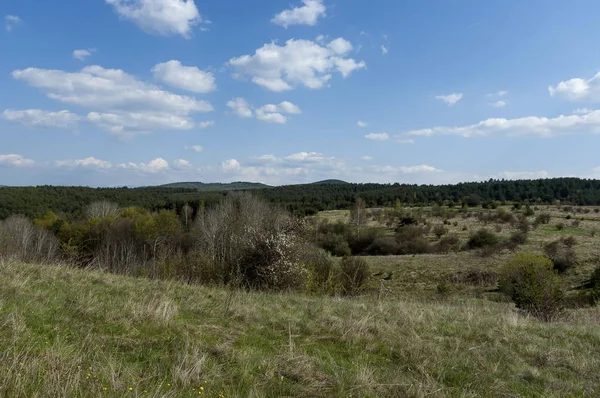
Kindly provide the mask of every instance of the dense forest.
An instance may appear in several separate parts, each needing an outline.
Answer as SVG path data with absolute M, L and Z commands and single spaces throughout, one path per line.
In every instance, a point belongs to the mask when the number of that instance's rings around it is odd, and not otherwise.
M 494 180 L 483 182 L 436 186 L 429 185 L 387 184 L 355 184 L 338 182 L 283 186 L 251 190 L 256 194 L 299 214 L 312 214 L 318 211 L 350 208 L 359 196 L 370 207 L 394 205 L 398 200 L 404 205 L 446 204 L 476 206 L 494 202 L 551 203 L 558 201 L 578 205 L 600 205 L 600 181 L 575 178 L 557 178 L 551 179 L 510 181 Z M 189 188 L 150 187 L 142 188 L 100 188 L 39 186 L 35 187 L 0 187 L 0 219 L 4 219 L 11 215 L 18 214 L 33 218 L 42 216 L 50 211 L 70 217 L 79 217 L 85 207 L 94 202 L 105 200 L 124 206 L 137 206 L 153 211 L 164 209 L 179 211 L 186 203 L 194 210 L 194 214 L 202 207 L 216 202 L 225 195 L 226 191 L 207 192 L 201 189 Z

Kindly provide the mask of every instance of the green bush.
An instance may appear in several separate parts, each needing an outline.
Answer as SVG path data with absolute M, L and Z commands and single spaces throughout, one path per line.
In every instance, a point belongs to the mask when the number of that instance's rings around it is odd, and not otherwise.
M 548 213 L 541 213 L 543 214 L 539 214 L 535 219 L 535 223 L 540 224 L 548 224 L 551 220 L 552 216 Z
M 353 256 L 342 258 L 340 265 L 340 283 L 341 293 L 345 295 L 355 295 L 363 291 L 370 277 L 370 267 L 367 261 L 364 258 Z
M 432 231 L 435 236 L 439 239 L 441 239 L 442 236 L 447 234 L 449 231 L 444 225 L 438 224 L 434 226 Z
M 323 233 L 318 235 L 317 242 L 316 242 L 318 246 L 335 256 L 343 257 L 351 254 L 351 250 L 349 246 L 348 242 L 344 236 L 339 234 L 331 233 Z
M 589 300 L 592 305 L 597 305 L 600 300 L 600 266 L 597 266 L 593 272 L 589 280 L 588 280 L 584 286 L 588 288 Z
M 442 253 L 455 252 L 460 250 L 460 242 L 459 238 L 455 235 L 449 235 L 442 238 L 438 243 L 436 248 L 438 253 Z
M 307 280 L 307 290 L 312 293 L 321 294 L 331 294 L 335 292 L 336 285 L 335 276 L 335 268 L 334 259 L 326 251 L 319 249 L 315 250 L 310 250 L 303 256 L 303 260 L 309 273 Z
M 397 243 L 395 239 L 391 237 L 377 237 L 366 250 L 366 253 L 370 255 L 396 255 L 401 254 L 401 246 Z
M 577 261 L 576 254 L 573 248 L 575 244 L 575 239 L 571 237 L 549 243 L 544 246 L 544 251 L 547 257 L 552 261 L 554 269 L 561 273 L 565 273 L 575 265 Z
M 480 229 L 474 233 L 470 238 L 467 243 L 467 248 L 472 250 L 473 249 L 483 248 L 489 246 L 495 246 L 499 243 L 499 239 L 497 235 L 490 231 L 486 229 Z
M 500 278 L 500 291 L 509 296 L 518 308 L 545 321 L 551 320 L 561 313 L 564 307 L 565 292 L 561 278 L 553 268 L 552 261 L 544 256 L 527 253 L 519 253 L 503 268 Z

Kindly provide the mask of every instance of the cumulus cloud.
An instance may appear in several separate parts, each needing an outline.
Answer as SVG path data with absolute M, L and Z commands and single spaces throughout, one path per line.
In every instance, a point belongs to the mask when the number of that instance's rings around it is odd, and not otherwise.
M 192 163 L 184 159 L 178 159 L 174 161 L 174 168 L 177 170 L 188 170 L 192 168 Z
M 532 172 L 526 171 L 515 172 L 505 171 L 499 173 L 495 175 L 495 179 L 519 180 L 540 179 L 549 178 L 550 176 L 547 171 L 542 170 L 540 171 L 536 171 Z
M 326 8 L 323 4 L 323 0 L 302 0 L 303 6 L 294 8 L 289 10 L 285 10 L 275 16 L 271 21 L 273 23 L 282 26 L 286 28 L 292 25 L 307 25 L 312 26 L 316 25 L 318 19 L 326 16 Z
M 351 58 L 344 57 L 352 48 L 352 44 L 341 37 L 324 46 L 308 40 L 300 40 L 290 39 L 282 47 L 273 42 L 256 50 L 255 55 L 245 55 L 230 59 L 228 64 L 234 68 L 237 76 L 249 76 L 254 83 L 271 91 L 278 92 L 292 90 L 300 85 L 313 89 L 319 89 L 326 85 L 332 77 L 333 72 L 337 72 L 347 79 L 354 71 L 367 67 L 363 61 L 358 62 Z
M 372 157 L 370 156 L 362 156 L 360 159 L 364 161 L 371 161 L 372 159 Z
M 368 169 L 369 171 L 374 173 L 393 174 L 407 174 L 430 173 L 437 173 L 443 171 L 429 165 L 405 166 L 391 166 L 387 165 L 385 166 L 370 166 Z
M 448 105 L 451 106 L 455 105 L 457 103 L 462 100 L 464 94 L 460 93 L 452 93 L 454 94 L 444 95 L 439 95 L 435 96 L 435 99 L 442 101 Z
M 201 16 L 193 0 L 106 0 L 107 3 L 113 6 L 118 15 L 133 22 L 141 29 L 147 33 L 166 36 L 173 35 L 180 35 L 186 38 L 191 38 L 192 28 L 202 22 Z
M 81 119 L 81 117 L 66 110 L 55 112 L 37 109 L 21 110 L 14 110 L 6 109 L 1 115 L 2 118 L 10 122 L 22 124 L 29 127 L 44 128 L 48 127 L 73 128 Z
M 301 110 L 298 106 L 288 101 L 284 101 L 278 104 L 267 104 L 255 110 L 244 98 L 239 97 L 227 102 L 227 106 L 232 109 L 234 113 L 241 117 L 246 118 L 254 117 L 258 120 L 265 122 L 283 124 L 287 123 L 288 117 L 283 114 L 300 114 Z
M 389 134 L 384 132 L 385 133 L 372 133 L 365 135 L 365 138 L 370 140 L 381 141 L 387 141 L 389 138 Z
M 193 120 L 188 117 L 159 112 L 132 112 L 106 113 L 90 112 L 87 116 L 87 121 L 97 125 L 116 135 L 126 137 L 130 134 L 138 134 L 147 133 L 154 130 L 190 130 L 197 127 L 202 128 L 201 124 L 196 124 Z
M 72 104 L 92 110 L 87 119 L 106 128 L 112 133 L 132 134 L 160 129 L 190 129 L 196 127 L 189 115 L 198 112 L 208 112 L 214 110 L 208 101 L 201 101 L 189 96 L 179 95 L 163 90 L 156 86 L 139 80 L 119 69 L 106 69 L 99 66 L 88 66 L 77 72 L 72 73 L 59 70 L 52 70 L 29 68 L 11 72 L 14 78 L 44 91 L 49 98 L 65 103 Z
M 507 104 L 507 102 L 503 100 L 499 100 L 499 101 L 494 102 L 490 104 L 493 107 L 498 108 L 502 108 L 506 106 Z
M 80 168 L 91 169 L 104 170 L 111 169 L 112 165 L 110 162 L 98 159 L 94 157 L 89 157 L 84 159 L 64 160 L 53 162 L 57 167 Z
M 74 50 L 72 55 L 74 59 L 77 59 L 83 61 L 88 57 L 92 55 L 92 53 L 96 51 L 95 49 L 91 48 L 89 49 L 82 49 Z
M 223 162 L 222 163 L 222 169 L 227 172 L 234 171 L 241 169 L 241 166 L 239 162 L 235 159 L 230 159 Z
M 495 93 L 491 93 L 486 95 L 486 97 L 490 98 L 499 97 L 503 97 L 507 95 L 508 93 L 509 92 L 505 90 L 501 90 Z
M 5 18 L 5 28 L 8 32 L 12 31 L 13 27 L 21 23 L 22 23 L 22 19 L 18 16 L 14 15 L 6 15 Z
M 570 101 L 587 101 L 596 102 L 600 101 L 600 71 L 597 74 L 589 79 L 575 78 L 565 81 L 560 82 L 555 86 L 550 86 L 548 89 L 551 96 L 566 99 Z
M 513 119 L 495 118 L 485 120 L 475 124 L 457 127 L 436 127 L 410 131 L 398 136 L 400 138 L 407 136 L 455 135 L 468 138 L 479 136 L 502 135 L 512 136 L 529 135 L 548 137 L 571 134 L 596 134 L 600 133 L 600 110 L 596 110 L 584 114 L 562 115 L 552 118 L 533 116 Z
M 198 153 L 203 151 L 205 149 L 200 145 L 193 145 L 191 146 L 186 146 L 185 148 L 186 150 L 190 150 Z
M 247 101 L 244 98 L 238 97 L 227 102 L 227 106 L 237 115 L 244 118 L 248 118 L 253 117 L 254 113 Z
M 215 78 L 212 72 L 203 71 L 196 67 L 184 66 L 178 60 L 172 60 L 165 63 L 157 64 L 152 70 L 155 79 L 171 86 L 196 93 L 208 93 L 216 90 Z
M 162 158 L 157 158 L 147 163 L 135 163 L 131 162 L 125 163 L 120 164 L 118 167 L 122 169 L 128 169 L 137 171 L 143 173 L 147 173 L 151 174 L 166 171 L 170 169 L 168 162 Z
M 385 45 L 381 45 L 381 51 L 383 55 L 384 55 L 388 54 L 389 50 Z
M 362 121 L 358 121 L 357 124 L 359 127 L 363 127 L 363 128 L 368 126 L 368 123 Z
M 0 154 L 0 166 L 24 167 L 29 167 L 34 165 L 35 161 L 31 159 L 28 159 L 19 154 L 3 154 L 5 155 Z

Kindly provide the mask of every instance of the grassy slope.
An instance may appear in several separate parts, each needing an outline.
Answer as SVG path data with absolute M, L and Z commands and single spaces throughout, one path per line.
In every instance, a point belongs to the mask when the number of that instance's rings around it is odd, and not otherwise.
M 229 294 L 226 290 L 136 279 L 60 267 L 0 263 L 0 396 L 21 397 L 139 396 L 166 397 L 205 396 L 215 397 L 282 396 L 396 397 L 453 396 L 598 396 L 600 392 L 600 344 L 599 309 L 571 312 L 572 320 L 546 324 L 516 314 L 509 305 L 474 299 L 449 302 L 402 300 L 378 301 L 370 296 L 354 299 L 312 298 L 299 295 L 277 295 L 246 293 Z

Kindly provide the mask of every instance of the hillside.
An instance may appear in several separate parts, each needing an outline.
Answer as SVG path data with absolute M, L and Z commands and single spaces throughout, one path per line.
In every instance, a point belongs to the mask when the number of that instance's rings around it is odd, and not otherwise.
M 599 309 L 577 310 L 570 321 L 548 324 L 521 316 L 507 304 L 471 299 L 448 301 L 421 301 L 414 299 L 377 300 L 372 297 L 349 299 L 316 298 L 299 295 L 247 293 L 117 276 L 56 266 L 41 266 L 0 262 L 0 366 L 0 396 L 14 397 L 69 396 L 86 397 L 109 396 L 188 397 L 201 395 L 211 397 L 271 397 L 275 396 L 350 397 L 537 396 L 596 396 L 600 395 Z
M 167 188 L 175 188 L 194 189 L 198 191 L 220 191 L 243 190 L 250 190 L 267 188 L 271 187 L 262 183 L 244 182 L 220 183 L 185 182 L 178 182 L 176 183 L 165 184 L 158 187 Z

